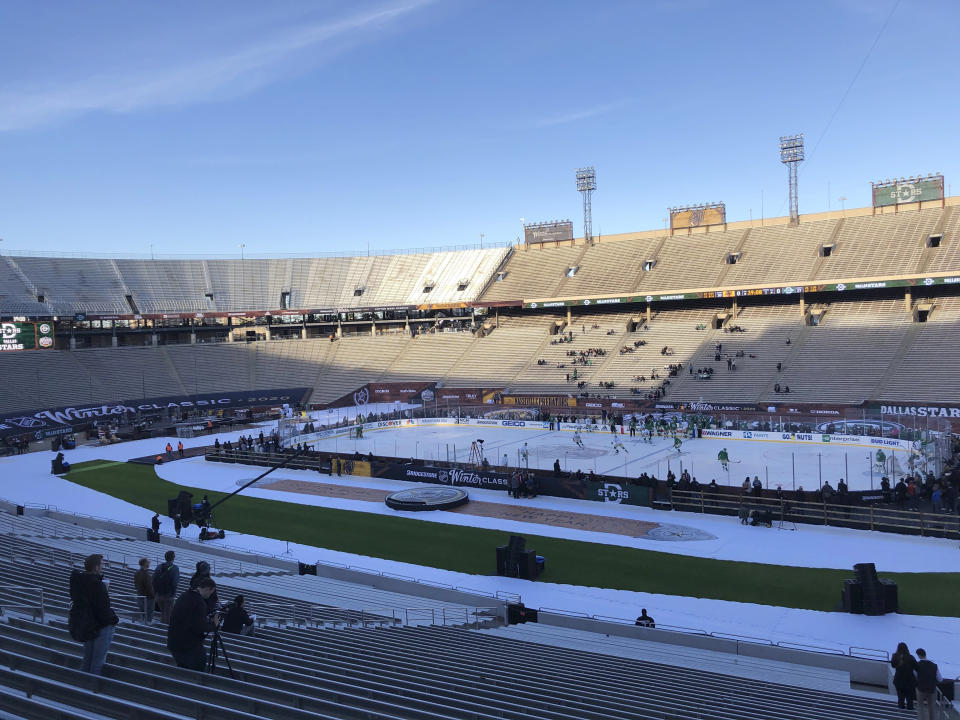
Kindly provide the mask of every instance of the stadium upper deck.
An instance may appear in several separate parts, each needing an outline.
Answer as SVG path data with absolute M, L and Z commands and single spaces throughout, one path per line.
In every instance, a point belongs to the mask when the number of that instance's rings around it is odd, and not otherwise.
M 960 273 L 960 197 L 948 198 L 944 207 L 872 215 L 869 208 L 801 217 L 799 227 L 789 227 L 784 218 L 728 225 L 725 230 L 668 236 L 662 231 L 613 236 L 588 247 L 579 239 L 560 247 L 523 246 L 396 255 L 325 258 L 170 260 L 5 256 L 0 264 L 0 315 L 52 316 L 78 313 L 129 316 L 174 313 L 205 313 L 339 310 L 370 308 L 404 308 L 513 303 L 531 299 L 580 297 L 624 293 L 668 293 L 689 288 L 715 289 L 771 283 L 818 283 L 903 275 Z M 936 248 L 929 241 L 932 236 L 941 238 Z

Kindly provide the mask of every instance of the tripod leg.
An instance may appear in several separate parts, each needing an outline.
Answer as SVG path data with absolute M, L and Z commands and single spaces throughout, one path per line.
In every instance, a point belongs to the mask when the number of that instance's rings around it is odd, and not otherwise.
M 215 671 L 216 667 L 217 643 L 217 638 L 215 634 L 212 640 L 206 665 L 206 671 L 211 674 Z

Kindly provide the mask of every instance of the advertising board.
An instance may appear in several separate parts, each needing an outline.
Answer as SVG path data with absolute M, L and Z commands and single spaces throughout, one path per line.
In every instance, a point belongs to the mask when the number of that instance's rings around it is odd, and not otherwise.
M 0 324 L 0 352 L 6 352 L 30 350 L 50 350 L 55 348 L 54 335 L 54 326 L 52 322 L 23 322 L 5 321 Z
M 922 202 L 943 200 L 944 196 L 944 179 L 942 175 L 924 177 L 922 178 L 909 178 L 880 183 L 872 184 L 873 207 L 880 207 Z

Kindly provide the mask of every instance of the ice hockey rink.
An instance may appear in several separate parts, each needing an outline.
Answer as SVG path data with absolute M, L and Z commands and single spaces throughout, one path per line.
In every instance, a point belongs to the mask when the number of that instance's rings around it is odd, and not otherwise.
M 438 418 L 437 424 L 405 425 L 365 430 L 364 438 L 351 438 L 345 429 L 341 435 L 309 441 L 315 449 L 348 454 L 356 452 L 378 456 L 413 457 L 420 459 L 470 461 L 473 443 L 481 439 L 484 457 L 491 465 L 551 470 L 558 459 L 564 471 L 635 477 L 645 472 L 664 480 L 670 470 L 678 477 L 685 469 L 703 485 L 714 479 L 721 485 L 740 485 L 745 478 L 759 477 L 766 488 L 817 490 L 827 480 L 835 489 L 838 481 L 845 478 L 850 490 L 878 489 L 884 472 L 877 463 L 877 447 L 866 445 L 836 445 L 765 439 L 716 438 L 684 439 L 677 450 L 672 438 L 655 437 L 649 442 L 628 432 L 613 434 L 608 429 L 580 430 L 582 447 L 575 443 L 575 430 L 548 430 L 540 423 L 529 423 L 524 427 L 462 425 Z M 909 452 L 888 448 L 884 450 L 888 477 L 906 474 Z M 726 470 L 717 459 L 718 453 L 726 447 L 730 460 Z M 615 438 L 623 447 L 614 447 Z

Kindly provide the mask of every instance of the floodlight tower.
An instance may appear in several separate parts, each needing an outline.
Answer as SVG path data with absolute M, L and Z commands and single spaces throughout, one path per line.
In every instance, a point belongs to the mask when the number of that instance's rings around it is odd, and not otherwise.
M 576 175 L 577 189 L 583 196 L 584 232 L 585 244 L 589 245 L 592 244 L 592 209 L 591 200 L 592 192 L 596 190 L 596 175 L 594 166 L 576 169 Z
M 797 177 L 797 165 L 804 160 L 804 135 L 800 134 L 790 136 L 781 136 L 779 140 L 780 160 L 788 169 L 790 216 L 790 225 L 799 225 Z

